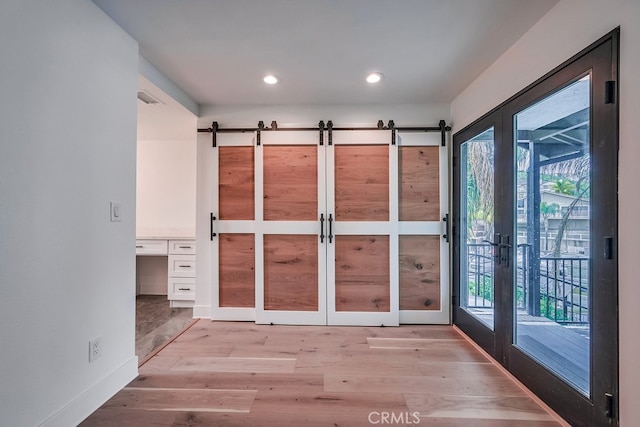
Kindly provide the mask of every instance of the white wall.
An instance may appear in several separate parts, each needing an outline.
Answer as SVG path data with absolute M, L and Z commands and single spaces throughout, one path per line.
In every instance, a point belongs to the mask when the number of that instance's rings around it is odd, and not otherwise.
M 196 118 L 193 116 L 193 138 L 177 140 L 138 140 L 137 149 L 137 215 L 136 222 L 138 234 L 146 234 L 156 232 L 162 234 L 163 230 L 172 230 L 172 235 L 195 236 L 196 180 Z
M 136 97 L 138 54 L 137 43 L 87 0 L 3 0 L 0 4 L 0 94 L 0 359 L 0 425 L 13 427 L 38 425 L 69 426 L 77 424 L 137 374 L 137 359 L 134 354 L 135 326 L 135 189 Z M 102 358 L 88 364 L 88 341 L 96 337 L 102 337 Z M 123 222 L 109 223 L 109 201 L 122 202 Z
M 495 63 L 454 100 L 451 109 L 455 132 L 491 109 L 618 26 L 621 28 L 620 67 L 620 133 L 619 204 L 619 255 L 620 383 L 620 420 L 622 426 L 635 426 L 640 418 L 640 357 L 640 335 L 637 331 L 637 307 L 640 302 L 640 289 L 638 285 L 637 248 L 640 241 L 640 229 L 637 218 L 640 207 L 640 200 L 637 184 L 640 180 L 640 147 L 637 136 L 637 117 L 640 110 L 640 81 L 637 77 L 640 65 L 640 2 L 636 0 L 562 0 Z
M 201 116 L 198 120 L 198 128 L 208 128 L 214 120 L 222 127 L 256 127 L 260 120 L 264 121 L 265 126 L 270 126 L 272 120 L 277 121 L 279 127 L 317 127 L 319 121 L 333 120 L 334 126 L 375 126 L 378 120 L 382 120 L 386 124 L 393 119 L 396 126 L 437 126 L 440 119 L 449 123 L 450 108 L 449 104 L 422 104 L 420 105 L 347 105 L 301 106 L 280 105 L 270 106 L 233 106 L 229 107 L 201 106 Z M 196 289 L 196 299 L 194 307 L 194 317 L 211 318 L 212 292 L 213 283 L 211 276 L 210 262 L 212 251 L 212 244 L 209 234 L 210 227 L 209 216 L 212 191 L 212 180 L 216 171 L 211 162 L 212 145 L 210 134 L 202 133 L 198 135 L 197 150 L 197 256 L 196 263 L 198 267 Z

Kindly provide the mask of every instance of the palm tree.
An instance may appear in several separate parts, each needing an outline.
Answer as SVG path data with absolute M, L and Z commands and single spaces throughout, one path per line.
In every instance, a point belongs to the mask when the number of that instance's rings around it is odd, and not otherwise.
M 568 179 L 564 178 L 560 178 L 554 183 L 552 188 L 556 193 L 568 195 L 574 195 L 576 190 L 576 186 Z
M 493 141 L 474 140 L 465 145 L 466 151 L 468 177 L 467 188 L 467 215 L 469 220 L 467 224 L 469 235 L 472 239 L 492 239 L 493 233 L 494 205 L 494 148 Z M 472 223 L 482 223 L 484 226 L 484 231 L 482 236 L 473 236 Z
M 552 203 L 542 202 L 540 205 L 540 215 L 544 225 L 545 235 L 545 250 L 548 250 L 548 221 L 549 217 L 553 216 L 560 210 L 560 206 L 556 203 Z

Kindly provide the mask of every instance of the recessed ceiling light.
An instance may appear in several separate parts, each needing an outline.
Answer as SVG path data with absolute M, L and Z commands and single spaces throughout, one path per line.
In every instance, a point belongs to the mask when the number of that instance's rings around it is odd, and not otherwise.
M 263 79 L 264 82 L 270 85 L 273 85 L 279 82 L 279 78 L 277 76 L 270 74 L 268 75 L 266 75 Z
M 371 73 L 366 76 L 366 81 L 369 83 L 374 84 L 379 82 L 383 79 L 383 75 L 382 74 L 378 72 L 373 72 L 375 73 Z

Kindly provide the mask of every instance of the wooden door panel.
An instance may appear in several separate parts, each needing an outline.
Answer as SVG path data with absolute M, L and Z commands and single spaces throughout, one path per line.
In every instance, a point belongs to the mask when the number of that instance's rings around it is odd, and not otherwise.
M 440 236 L 410 236 L 399 236 L 399 249 L 400 261 L 399 265 L 400 279 L 399 287 L 400 293 L 400 310 L 441 310 L 440 251 Z
M 389 147 L 385 145 L 345 145 L 335 147 L 335 216 L 337 221 L 389 221 Z
M 440 221 L 440 197 L 439 156 L 440 146 L 408 146 L 399 148 L 399 179 L 400 183 L 399 200 L 399 221 Z
M 367 236 L 357 235 L 341 235 L 335 237 L 335 279 L 336 311 L 375 312 L 390 312 L 390 267 L 389 236 L 371 235 Z
M 252 220 L 255 218 L 254 183 L 254 147 L 238 146 L 219 147 L 219 212 L 220 220 Z
M 255 307 L 255 236 L 250 234 L 221 233 L 219 237 L 219 307 Z
M 316 235 L 264 235 L 264 310 L 305 311 L 318 311 L 318 240 Z
M 264 220 L 276 220 L 313 221 L 317 219 L 318 211 L 318 202 L 317 198 L 318 190 L 317 166 L 318 152 L 317 146 L 264 146 Z

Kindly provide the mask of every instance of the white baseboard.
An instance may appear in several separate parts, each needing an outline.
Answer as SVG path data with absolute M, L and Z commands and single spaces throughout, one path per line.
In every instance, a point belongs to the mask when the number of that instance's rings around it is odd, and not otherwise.
M 212 315 L 211 306 L 209 305 L 194 305 L 193 310 L 193 318 L 212 319 Z
M 138 375 L 138 357 L 134 356 L 128 360 L 123 364 L 91 387 L 80 394 L 39 425 L 46 427 L 65 427 L 77 425 L 90 415 L 109 399 L 124 387 Z

